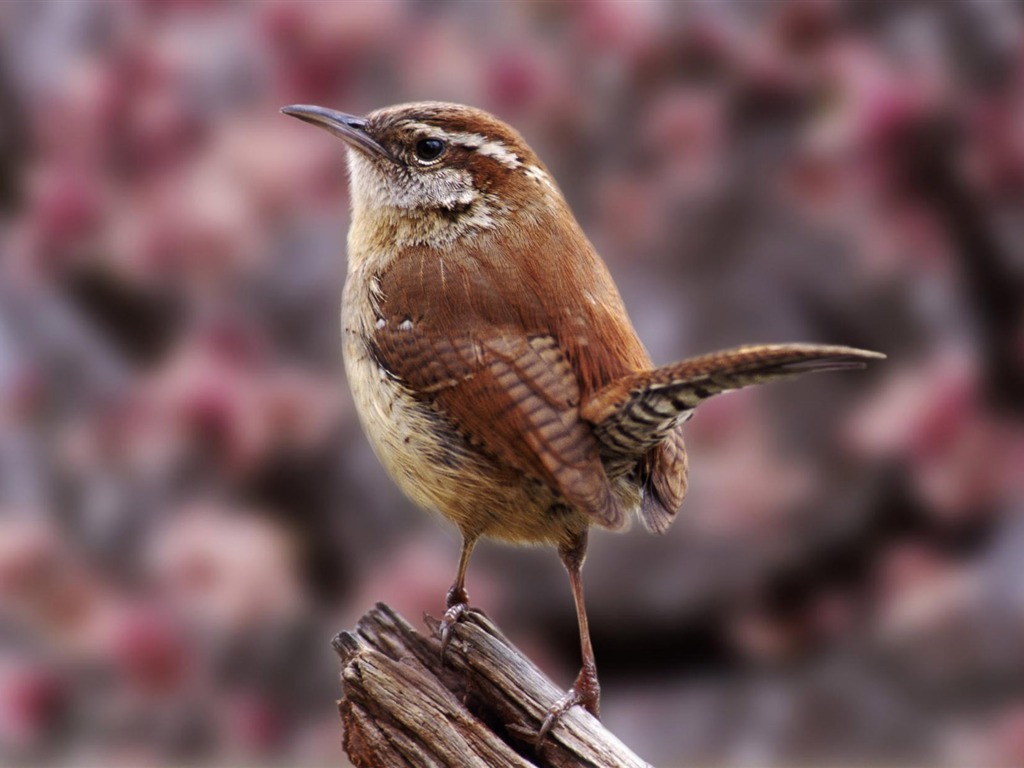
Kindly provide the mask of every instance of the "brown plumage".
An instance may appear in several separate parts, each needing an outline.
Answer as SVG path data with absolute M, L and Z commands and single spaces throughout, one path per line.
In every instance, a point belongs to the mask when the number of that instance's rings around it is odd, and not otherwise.
M 552 707 L 541 735 L 575 702 L 598 714 L 598 688 L 579 579 L 590 525 L 620 529 L 634 512 L 652 532 L 667 531 L 685 495 L 687 462 L 680 428 L 701 401 L 724 391 L 812 372 L 857 367 L 880 354 L 845 347 L 802 344 L 749 346 L 655 368 L 634 331 L 609 272 L 584 235 L 545 167 L 515 130 L 483 111 L 452 104 L 422 103 L 387 108 L 359 118 L 309 106 L 287 107 L 284 112 L 327 129 L 348 142 L 353 209 L 342 317 L 346 369 L 363 426 L 380 459 L 402 489 L 421 506 L 438 511 L 457 525 L 464 541 L 457 577 L 449 593 L 443 629 L 443 647 L 468 601 L 463 581 L 472 547 L 480 537 L 556 545 L 570 575 L 580 625 L 584 667 L 568 695 Z

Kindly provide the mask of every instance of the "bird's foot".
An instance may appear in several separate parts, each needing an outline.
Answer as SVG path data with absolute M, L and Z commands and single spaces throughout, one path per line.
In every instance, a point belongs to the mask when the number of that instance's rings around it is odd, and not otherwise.
M 468 595 L 464 589 L 457 589 L 453 587 L 448 593 L 446 601 L 447 608 L 438 627 L 441 640 L 441 648 L 440 652 L 442 665 L 445 661 L 446 652 L 453 635 L 453 629 L 455 625 L 465 614 L 469 610 Z
M 581 705 L 595 717 L 599 717 L 599 707 L 600 689 L 597 678 L 596 669 L 593 665 L 585 665 L 581 670 L 574 684 L 565 695 L 555 702 L 549 710 L 537 734 L 536 744 L 538 748 L 551 730 L 573 706 Z

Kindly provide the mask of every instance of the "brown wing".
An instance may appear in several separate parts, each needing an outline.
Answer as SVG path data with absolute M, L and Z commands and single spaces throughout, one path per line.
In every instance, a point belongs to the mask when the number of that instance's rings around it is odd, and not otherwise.
M 442 282 L 439 272 L 446 269 L 434 253 L 409 253 L 378 278 L 380 293 L 379 317 L 370 348 L 380 365 L 420 397 L 442 411 L 466 440 L 501 464 L 547 484 L 570 505 L 610 528 L 623 525 L 625 514 L 611 490 L 591 427 L 579 417 L 580 389 L 577 376 L 555 337 L 544 330 L 544 314 L 529 306 L 500 306 L 500 294 L 486 270 L 464 270 L 457 280 L 449 271 Z

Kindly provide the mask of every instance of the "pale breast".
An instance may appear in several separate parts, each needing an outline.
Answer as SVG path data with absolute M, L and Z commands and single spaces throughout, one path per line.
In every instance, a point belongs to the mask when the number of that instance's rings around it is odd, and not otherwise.
M 342 318 L 345 368 L 361 424 L 379 460 L 402 491 L 418 505 L 442 514 L 458 526 L 466 536 L 483 535 L 511 541 L 556 542 L 563 538 L 568 528 L 585 527 L 586 523 L 577 513 L 561 508 L 552 491 L 543 484 L 501 467 L 469 445 L 428 401 L 417 398 L 373 357 L 370 341 L 376 324 L 384 321 L 380 314 L 376 280 L 358 267 L 350 273 L 344 291 Z

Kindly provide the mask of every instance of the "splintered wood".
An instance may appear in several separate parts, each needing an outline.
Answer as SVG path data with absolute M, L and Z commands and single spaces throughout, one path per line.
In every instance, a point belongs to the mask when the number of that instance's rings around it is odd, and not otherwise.
M 472 610 L 458 625 L 442 667 L 439 641 L 434 637 L 437 621 L 427 618 L 431 637 L 422 636 L 388 606 L 379 603 L 360 620 L 355 630 L 339 634 L 333 644 L 342 661 L 344 694 L 338 706 L 344 726 L 344 748 L 351 762 L 360 768 L 391 768 L 395 766 L 483 766 L 498 768 L 562 768 L 585 766 L 650 768 L 581 707 L 572 708 L 538 748 L 535 735 L 549 707 L 563 694 L 538 668 L 520 654 L 484 615 Z

